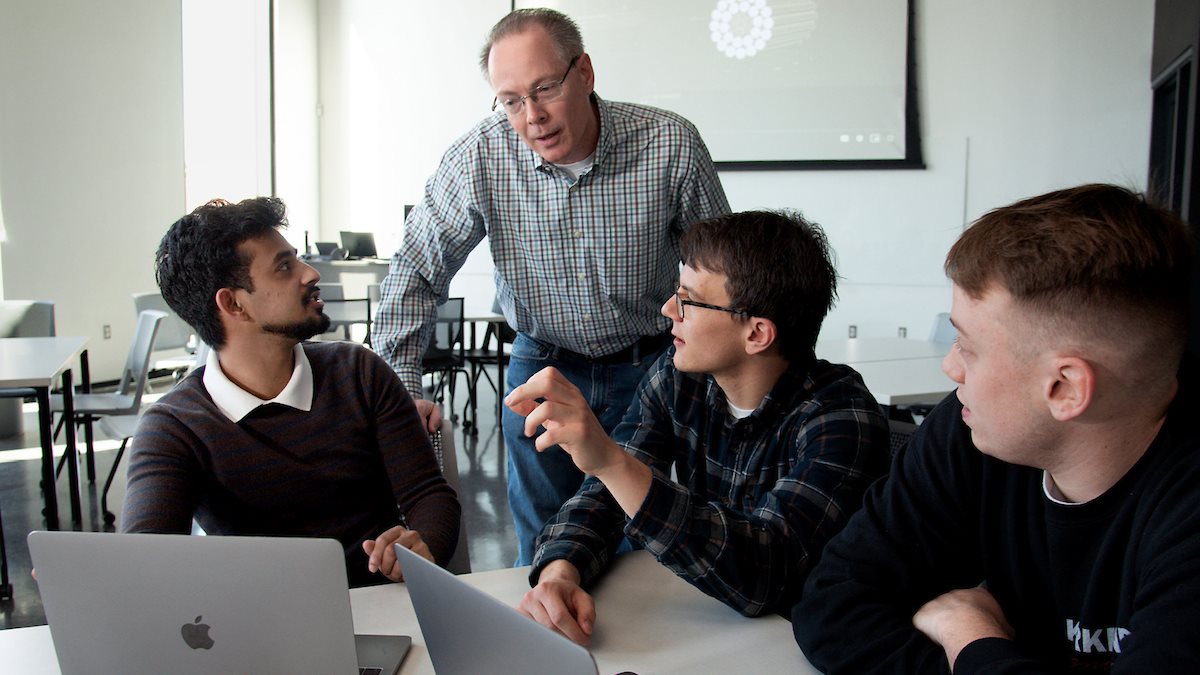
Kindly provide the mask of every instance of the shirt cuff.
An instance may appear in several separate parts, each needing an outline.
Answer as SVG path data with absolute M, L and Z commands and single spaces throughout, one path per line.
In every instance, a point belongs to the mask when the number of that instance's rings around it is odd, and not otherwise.
M 396 370 L 398 376 L 405 388 L 413 399 L 420 399 L 424 398 L 423 391 L 421 384 L 422 380 L 421 371 L 418 367 L 402 366 Z
M 644 547 L 657 557 L 669 549 L 681 530 L 687 517 L 690 503 L 690 494 L 682 487 L 668 480 L 658 471 L 652 469 L 652 481 L 646 497 L 635 515 L 626 526 L 626 534 L 640 541 Z
M 985 672 L 987 668 L 1000 662 L 1024 660 L 1014 641 L 997 637 L 988 637 L 979 639 L 969 643 L 959 652 L 952 670 L 954 675 L 967 675 Z

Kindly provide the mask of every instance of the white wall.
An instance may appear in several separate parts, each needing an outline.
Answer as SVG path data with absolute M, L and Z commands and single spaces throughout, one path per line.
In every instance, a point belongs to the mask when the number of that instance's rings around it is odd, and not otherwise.
M 949 288 L 940 268 L 945 254 L 964 226 L 990 209 L 1052 189 L 1098 180 L 1144 189 L 1148 167 L 1151 94 L 1149 82 L 1153 10 L 1153 0 L 1023 0 L 999 3 L 982 0 L 917 0 L 918 80 L 927 171 L 784 172 L 722 173 L 733 209 L 791 205 L 826 227 L 838 256 L 842 283 L 840 302 L 826 322 L 824 336 L 845 336 L 848 324 L 857 324 L 860 335 L 893 335 L 904 325 L 912 336 L 926 336 L 935 313 L 949 309 Z
M 274 72 L 275 166 L 275 193 L 287 203 L 290 224 L 289 239 L 299 248 L 303 248 L 306 231 L 310 245 L 321 239 L 318 229 L 320 223 L 319 140 L 318 124 L 320 115 L 318 13 L 318 0 L 276 0 L 274 20 L 276 28 L 274 46 L 277 65 Z
M 843 280 L 840 302 L 826 322 L 825 336 L 843 336 L 851 323 L 861 335 L 894 335 L 904 326 L 913 337 L 927 334 L 935 313 L 949 309 L 949 288 L 941 272 L 942 258 L 964 224 L 993 208 L 1023 197 L 1086 181 L 1104 181 L 1144 188 L 1148 159 L 1153 0 L 916 0 L 917 69 L 926 171 L 721 172 L 733 208 L 795 207 L 826 227 L 836 251 Z M 330 235 L 347 225 L 380 231 L 380 250 L 392 250 L 397 238 L 401 204 L 416 201 L 447 144 L 487 113 L 492 97 L 476 66 L 477 53 L 488 28 L 510 8 L 507 0 L 474 0 L 450 3 L 395 3 L 378 0 L 333 0 L 321 3 L 321 208 L 323 232 Z M 481 245 L 451 290 L 477 303 L 492 298 L 490 263 Z M 597 61 L 598 80 L 603 80 L 604 64 Z
M 186 198 L 188 211 L 218 197 L 233 201 L 272 193 L 271 175 L 270 58 L 269 7 L 266 1 L 248 2 L 241 0 L 182 0 L 182 51 L 184 107 L 184 137 L 187 179 Z
M 92 336 L 89 346 L 93 379 L 116 379 L 135 330 L 131 293 L 154 288 L 152 255 L 163 230 L 181 214 L 184 205 L 183 132 L 179 2 L 157 0 L 109 0 L 103 3 L 71 0 L 0 0 L 0 186 L 8 241 L 1 243 L 5 298 L 54 300 L 58 334 Z M 112 325 L 112 339 L 101 339 L 104 324 Z

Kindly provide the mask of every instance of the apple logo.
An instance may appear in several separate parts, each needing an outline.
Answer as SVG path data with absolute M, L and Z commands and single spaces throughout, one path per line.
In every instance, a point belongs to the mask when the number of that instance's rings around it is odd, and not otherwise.
M 197 616 L 194 623 L 184 624 L 181 628 L 181 634 L 184 641 L 191 649 L 210 649 L 214 646 L 214 641 L 209 635 L 210 626 L 201 622 L 203 616 Z

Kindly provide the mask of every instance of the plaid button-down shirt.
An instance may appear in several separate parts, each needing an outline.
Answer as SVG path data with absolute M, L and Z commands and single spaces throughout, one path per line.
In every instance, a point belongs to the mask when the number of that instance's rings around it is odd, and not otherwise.
M 600 481 L 591 476 L 548 524 L 538 540 L 530 580 L 533 585 L 542 567 L 555 559 L 566 559 L 578 568 L 586 585 L 604 571 L 624 535 L 637 542 L 680 577 L 746 615 L 785 610 L 797 601 L 805 579 L 825 544 L 861 505 L 863 494 L 872 481 L 886 472 L 890 458 L 887 420 L 854 369 L 817 360 L 807 370 L 795 368 L 784 374 L 752 415 L 739 421 L 730 415 L 724 394 L 711 375 L 681 373 L 673 367 L 673 349 L 652 367 L 613 439 L 654 470 L 651 488 L 636 517 L 629 519 Z M 669 478 L 673 466 L 680 483 Z
M 486 235 L 495 265 L 497 300 L 512 327 L 538 339 L 593 357 L 617 352 L 644 336 L 666 332 L 670 323 L 658 310 L 674 290 L 678 274 L 680 234 L 693 222 L 729 212 L 729 206 L 709 154 L 694 126 L 676 114 L 639 105 L 607 102 L 595 97 L 600 119 L 600 134 L 592 168 L 573 180 L 553 165 L 547 164 L 520 139 L 502 112 L 487 118 L 450 147 L 407 220 L 401 246 L 392 259 L 375 325 L 378 348 L 414 395 L 420 396 L 420 359 L 430 335 L 437 304 L 446 299 L 451 279 Z

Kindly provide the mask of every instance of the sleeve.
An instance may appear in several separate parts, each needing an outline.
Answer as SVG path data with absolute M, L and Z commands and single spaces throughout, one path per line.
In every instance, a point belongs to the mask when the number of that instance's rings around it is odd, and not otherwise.
M 669 480 L 667 467 L 656 461 L 652 486 L 637 516 L 626 527 L 627 534 L 650 551 L 660 562 L 704 592 L 750 617 L 790 607 L 799 597 L 805 577 L 827 541 L 844 526 L 850 515 L 858 508 L 868 484 L 882 473 L 885 463 L 880 448 L 886 448 L 886 422 L 875 403 L 863 397 L 820 408 L 783 437 L 766 441 L 788 444 L 774 453 L 791 468 L 752 503 L 730 505 L 718 500 L 703 501 L 685 486 Z M 645 447 L 639 438 L 634 447 Z
M 482 212 L 474 203 L 470 181 L 472 175 L 481 176 L 486 170 L 481 161 L 478 166 L 464 166 L 458 144 L 448 150 L 437 170 L 427 183 L 423 199 L 413 208 L 405 223 L 401 244 L 391 260 L 388 274 L 381 285 L 381 305 L 374 321 L 379 351 L 413 396 L 421 397 L 421 358 L 430 337 L 438 303 L 446 300 L 451 280 L 486 233 Z
M 193 517 L 200 501 L 205 471 L 189 448 L 200 446 L 199 440 L 162 405 L 154 405 L 147 410 L 139 423 L 132 442 L 120 528 L 123 533 L 190 534 Z
M 975 586 L 983 579 L 982 565 L 974 548 L 961 545 L 974 540 L 979 509 L 970 496 L 979 489 L 981 455 L 971 446 L 969 432 L 958 420 L 961 408 L 952 394 L 933 411 L 894 462 L 890 476 L 869 488 L 863 505 L 840 534 L 832 539 L 808 579 L 801 599 L 791 612 L 796 640 L 814 666 L 829 675 L 844 673 L 945 673 L 949 670 L 944 651 L 912 626 L 912 615 L 927 601 L 951 589 Z
M 418 531 L 437 561 L 444 566 L 451 558 L 458 540 L 461 510 L 456 494 L 442 475 L 428 434 L 425 430 L 411 398 L 395 375 L 382 360 L 367 350 L 360 348 L 359 353 L 367 360 L 366 371 L 376 383 L 371 399 L 374 407 L 378 445 L 399 510 L 409 528 Z
M 541 569 L 554 560 L 565 559 L 577 568 L 585 587 L 595 581 L 607 567 L 624 537 L 625 513 L 601 481 L 589 475 L 579 490 L 546 525 L 535 543 L 535 553 L 529 579 L 531 586 L 536 584 Z M 669 379 L 665 375 L 665 364 L 669 356 L 663 355 L 639 384 L 631 405 L 612 435 L 613 439 L 628 452 L 628 446 L 620 440 L 634 434 L 645 440 L 646 446 L 638 458 L 645 462 L 647 457 L 661 457 L 660 465 L 669 468 L 670 463 L 668 447 L 675 439 L 663 401 L 666 394 L 663 390 Z
M 730 213 L 730 206 L 708 150 L 697 130 L 689 125 L 689 133 L 686 137 L 682 154 L 685 159 L 685 171 L 683 179 L 680 184 L 678 196 L 680 205 L 679 224 L 684 230 L 694 222 Z

